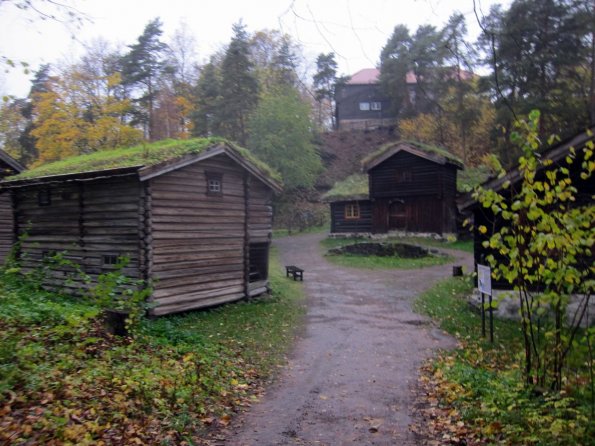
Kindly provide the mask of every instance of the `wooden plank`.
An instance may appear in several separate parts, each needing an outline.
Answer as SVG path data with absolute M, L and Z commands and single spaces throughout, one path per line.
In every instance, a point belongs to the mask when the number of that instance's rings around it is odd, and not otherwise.
M 212 297 L 207 299 L 195 300 L 190 300 L 189 302 L 182 304 L 162 305 L 152 309 L 150 314 L 157 316 L 192 310 L 206 308 L 213 306 L 236 301 L 241 299 L 245 296 L 241 293 L 228 294 L 216 297 Z

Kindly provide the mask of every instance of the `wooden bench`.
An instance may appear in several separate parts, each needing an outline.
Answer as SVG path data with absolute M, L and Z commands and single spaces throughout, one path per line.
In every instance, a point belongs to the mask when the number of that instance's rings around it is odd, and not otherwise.
M 296 266 L 290 265 L 291 266 L 286 266 L 286 277 L 288 277 L 292 275 L 295 282 L 299 278 L 300 281 L 303 281 L 303 274 L 304 270 Z

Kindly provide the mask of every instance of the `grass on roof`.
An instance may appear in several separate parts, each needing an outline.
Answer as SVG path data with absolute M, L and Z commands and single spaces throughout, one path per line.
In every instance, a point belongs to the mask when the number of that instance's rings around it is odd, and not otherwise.
M 322 200 L 327 201 L 353 200 L 362 199 L 367 199 L 369 196 L 368 175 L 364 174 L 353 174 L 345 179 L 336 183 L 333 188 L 323 195 Z
M 268 176 L 276 181 L 281 182 L 279 174 L 257 158 L 248 150 L 231 143 L 221 138 L 197 138 L 186 140 L 163 140 L 151 143 L 145 143 L 132 147 L 101 150 L 93 153 L 67 158 L 62 160 L 41 165 L 8 178 L 8 180 L 17 180 L 44 177 L 54 175 L 71 174 L 102 170 L 139 166 L 149 166 L 158 164 L 167 160 L 191 154 L 198 154 L 210 147 L 220 144 L 225 144 Z
M 460 192 L 471 192 L 478 186 L 496 174 L 489 166 L 481 165 L 476 167 L 468 168 L 459 172 L 457 176 L 457 190 Z
M 375 159 L 383 155 L 383 154 L 397 145 L 403 143 L 411 146 L 419 150 L 432 154 L 438 155 L 459 164 L 463 167 L 463 161 L 443 147 L 436 146 L 418 142 L 416 141 L 401 141 L 399 142 L 391 142 L 384 145 L 364 158 L 362 160 L 362 165 L 367 165 Z

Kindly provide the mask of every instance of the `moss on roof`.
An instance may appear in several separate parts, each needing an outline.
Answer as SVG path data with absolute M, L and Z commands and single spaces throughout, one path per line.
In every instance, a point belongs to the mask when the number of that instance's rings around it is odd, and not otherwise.
M 332 189 L 322 196 L 322 200 L 327 202 L 351 200 L 361 200 L 369 198 L 369 193 L 368 176 L 364 174 L 353 174 L 345 179 L 336 183 Z
M 460 192 L 470 192 L 474 190 L 476 186 L 478 186 L 486 181 L 490 178 L 495 176 L 496 172 L 488 166 L 482 165 L 477 167 L 467 168 L 457 174 L 457 190 Z
M 384 145 L 361 160 L 364 167 L 369 164 L 379 157 L 383 155 L 388 151 L 400 144 L 406 144 L 418 150 L 431 154 L 441 156 L 454 163 L 463 166 L 462 160 L 448 151 L 446 148 L 413 141 L 403 140 L 405 141 L 391 142 Z
M 266 164 L 257 158 L 247 149 L 240 147 L 221 138 L 197 138 L 186 140 L 163 140 L 152 143 L 148 143 L 126 148 L 107 149 L 92 153 L 68 158 L 62 160 L 41 165 L 8 178 L 7 181 L 31 179 L 57 175 L 72 174 L 129 167 L 145 167 L 159 164 L 165 161 L 192 154 L 199 154 L 209 148 L 220 144 L 224 144 L 235 151 L 239 155 L 255 166 L 274 181 L 281 183 L 281 176 Z

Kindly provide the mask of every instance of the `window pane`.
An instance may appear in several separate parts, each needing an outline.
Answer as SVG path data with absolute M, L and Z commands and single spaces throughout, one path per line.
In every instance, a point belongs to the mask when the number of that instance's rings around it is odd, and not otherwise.
M 360 101 L 359 106 L 360 111 L 369 111 L 370 109 L 370 103 L 368 102 L 361 102 Z

